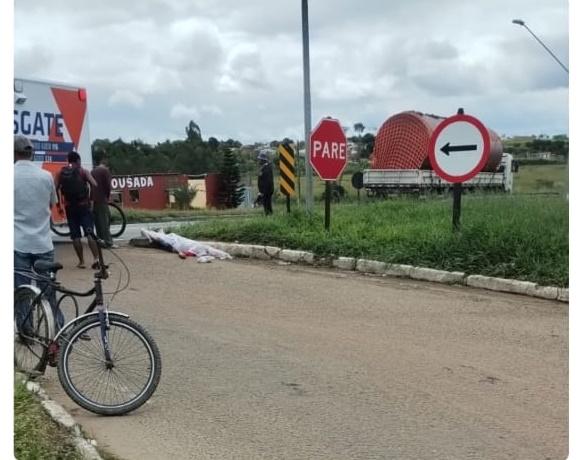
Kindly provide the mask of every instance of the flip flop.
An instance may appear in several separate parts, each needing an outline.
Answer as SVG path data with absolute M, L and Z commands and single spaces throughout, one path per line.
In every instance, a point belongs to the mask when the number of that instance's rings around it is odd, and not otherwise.
M 99 263 L 100 262 L 96 261 L 92 264 L 91 268 L 95 270 L 99 269 Z
M 79 263 L 76 267 L 81 269 L 85 269 L 86 267 L 84 263 Z

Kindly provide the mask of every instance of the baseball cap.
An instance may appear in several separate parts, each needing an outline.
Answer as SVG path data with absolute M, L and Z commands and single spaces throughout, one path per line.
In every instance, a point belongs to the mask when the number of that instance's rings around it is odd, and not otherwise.
M 15 136 L 14 137 L 14 151 L 17 152 L 25 152 L 28 150 L 34 150 L 33 145 L 31 141 L 26 137 L 21 135 L 17 135 Z

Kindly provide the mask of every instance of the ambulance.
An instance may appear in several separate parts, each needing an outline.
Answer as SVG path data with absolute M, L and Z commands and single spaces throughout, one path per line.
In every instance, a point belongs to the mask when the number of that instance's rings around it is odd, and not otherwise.
M 88 170 L 92 170 L 92 160 L 87 107 L 87 93 L 85 88 L 79 86 L 53 82 L 20 78 L 14 78 L 14 135 L 23 135 L 30 139 L 35 149 L 34 162 L 54 175 L 59 172 L 61 168 L 67 164 L 67 154 L 72 150 L 77 151 L 81 157 L 82 166 Z M 57 222 L 62 221 L 63 217 L 53 211 L 53 220 Z

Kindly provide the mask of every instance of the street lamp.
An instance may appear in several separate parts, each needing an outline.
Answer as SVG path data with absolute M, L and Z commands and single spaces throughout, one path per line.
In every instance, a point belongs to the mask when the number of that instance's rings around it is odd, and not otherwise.
M 569 75 L 569 71 L 568 69 L 554 54 L 539 38 L 535 35 L 525 23 L 523 20 L 519 19 L 515 19 L 511 22 L 517 25 L 525 27 L 528 31 L 544 48 L 558 63 Z
M 569 70 L 554 54 L 528 27 L 523 20 L 519 19 L 515 19 L 511 22 L 517 25 L 525 27 L 530 33 L 558 63 L 569 75 Z M 566 160 L 566 199 L 567 201 L 569 196 L 568 189 L 568 184 L 569 180 L 568 175 L 568 157 Z

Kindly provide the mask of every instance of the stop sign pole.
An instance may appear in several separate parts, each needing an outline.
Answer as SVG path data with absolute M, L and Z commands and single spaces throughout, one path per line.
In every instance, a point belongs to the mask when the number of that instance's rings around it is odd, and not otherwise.
M 325 199 L 325 229 L 329 231 L 330 223 L 331 181 L 335 181 L 341 175 L 347 164 L 347 140 L 344 132 L 339 120 L 328 117 L 322 119 L 310 135 L 309 150 L 309 162 L 320 178 L 326 182 Z

